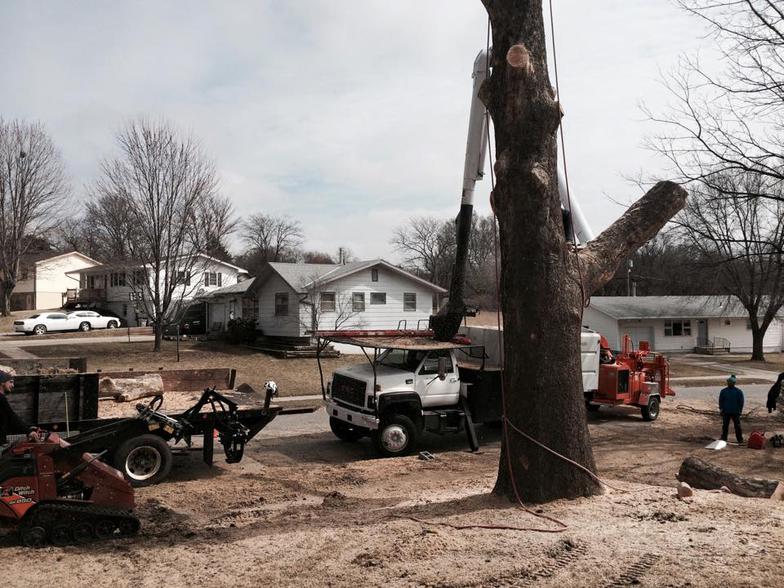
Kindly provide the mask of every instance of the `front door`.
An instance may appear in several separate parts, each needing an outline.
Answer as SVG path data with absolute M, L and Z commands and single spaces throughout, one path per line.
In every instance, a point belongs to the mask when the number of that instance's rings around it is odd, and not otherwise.
M 416 377 L 417 381 L 416 387 L 421 399 L 423 407 L 454 406 L 458 401 L 460 389 L 460 384 L 456 368 L 453 364 L 450 350 L 436 350 L 428 353 L 419 366 Z M 443 381 L 438 378 L 438 362 L 441 357 L 446 358 L 446 377 Z
M 706 319 L 698 320 L 698 346 L 708 346 L 708 323 Z

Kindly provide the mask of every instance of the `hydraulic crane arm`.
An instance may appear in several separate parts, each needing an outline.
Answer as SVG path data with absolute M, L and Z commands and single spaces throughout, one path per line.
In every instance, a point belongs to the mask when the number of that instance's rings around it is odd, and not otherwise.
M 473 84 L 466 149 L 461 204 L 456 226 L 456 256 L 453 268 L 448 303 L 437 315 L 430 316 L 430 325 L 434 332 L 435 338 L 439 340 L 451 340 L 457 333 L 465 313 L 464 289 L 473 207 L 475 183 L 483 178 L 488 135 L 486 109 L 479 96 L 480 88 L 489 75 L 490 56 L 487 51 L 481 50 L 475 59 L 473 69 Z M 558 175 L 559 193 L 562 209 L 566 211 L 565 217 L 568 221 L 566 229 L 567 239 L 572 239 L 572 232 L 577 243 L 586 243 L 593 238 L 593 234 L 575 198 L 567 196 L 566 183 L 559 168 Z

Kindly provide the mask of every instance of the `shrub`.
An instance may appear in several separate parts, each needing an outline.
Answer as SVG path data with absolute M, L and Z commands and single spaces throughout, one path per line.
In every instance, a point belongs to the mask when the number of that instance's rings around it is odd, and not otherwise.
M 253 319 L 235 318 L 228 321 L 227 325 L 226 338 L 229 343 L 238 344 L 244 344 L 253 343 L 256 337 L 256 321 Z

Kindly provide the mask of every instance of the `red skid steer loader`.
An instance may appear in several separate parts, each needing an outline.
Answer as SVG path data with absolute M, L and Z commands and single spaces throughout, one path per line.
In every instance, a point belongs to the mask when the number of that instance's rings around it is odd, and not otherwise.
M 134 503 L 133 489 L 119 472 L 99 460 L 101 456 L 78 452 L 56 434 L 38 430 L 11 446 L 0 457 L 0 524 L 17 526 L 22 543 L 28 546 L 41 546 L 47 543 L 62 545 L 110 539 L 135 534 L 139 529 L 139 520 L 133 515 Z

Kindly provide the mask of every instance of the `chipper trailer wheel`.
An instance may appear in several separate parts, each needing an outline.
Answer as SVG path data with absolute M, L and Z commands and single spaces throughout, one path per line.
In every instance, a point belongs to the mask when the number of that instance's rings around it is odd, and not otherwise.
M 417 430 L 412 420 L 406 416 L 398 414 L 383 420 L 378 430 L 374 432 L 373 439 L 377 449 L 382 456 L 391 457 L 406 455 L 412 452 L 417 444 Z
M 653 421 L 657 419 L 659 415 L 660 409 L 660 398 L 657 396 L 651 396 L 648 400 L 647 406 L 642 407 L 641 410 L 643 420 L 648 421 Z
M 113 463 L 114 467 L 124 474 L 133 487 L 140 487 L 155 484 L 166 478 L 170 472 L 173 459 L 171 449 L 163 439 L 153 434 L 145 434 L 126 440 L 115 452 Z

